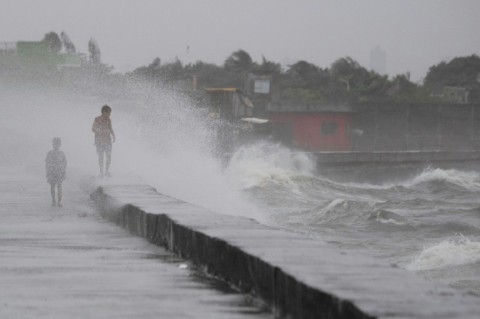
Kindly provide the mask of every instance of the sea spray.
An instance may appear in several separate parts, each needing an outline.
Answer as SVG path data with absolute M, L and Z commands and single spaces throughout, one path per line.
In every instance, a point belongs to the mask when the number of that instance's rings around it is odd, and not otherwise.
M 145 182 L 155 187 L 159 192 L 212 210 L 221 213 L 246 216 L 260 220 L 262 217 L 253 205 L 243 198 L 241 193 L 233 187 L 223 173 L 221 158 L 217 156 L 218 147 L 215 137 L 215 122 L 209 117 L 208 106 L 194 104 L 191 99 L 172 90 L 164 89 L 157 92 L 149 92 L 147 100 L 139 96 L 134 102 L 141 106 L 129 110 L 121 114 L 118 118 L 118 126 L 124 133 L 124 142 L 117 146 L 116 152 L 119 166 L 123 172 L 129 172 L 143 178 Z
M 299 152 L 295 152 L 279 144 L 273 143 L 266 141 L 260 141 L 240 148 L 232 157 L 226 170 L 226 173 L 235 185 L 240 189 L 246 189 L 269 182 L 294 186 L 293 178 L 300 176 L 307 176 L 312 177 L 315 173 L 315 161 L 305 153 Z
M 97 158 L 91 129 L 94 117 L 99 116 L 101 105 L 108 104 L 113 109 L 111 118 L 117 139 L 113 146 L 111 170 L 114 179 L 124 181 L 129 179 L 136 184 L 140 180 L 155 187 L 161 193 L 202 206 L 220 213 L 240 215 L 261 219 L 255 207 L 245 200 L 224 175 L 221 163 L 215 155 L 216 147 L 212 134 L 213 122 L 209 119 L 207 106 L 197 105 L 188 97 L 168 88 L 156 87 L 137 81 L 128 81 L 123 84 L 122 94 L 117 96 L 109 93 L 121 91 L 96 82 L 97 96 L 87 90 L 82 94 L 64 88 L 48 86 L 31 88 L 21 86 L 5 90 L 0 98 L 2 107 L 1 130 L 0 144 L 3 153 L 0 159 L 2 165 L 21 165 L 31 167 L 42 178 L 45 154 L 51 147 L 51 137 L 60 136 L 63 142 L 62 148 L 67 156 L 68 162 L 66 184 L 87 175 L 92 177 L 98 175 Z

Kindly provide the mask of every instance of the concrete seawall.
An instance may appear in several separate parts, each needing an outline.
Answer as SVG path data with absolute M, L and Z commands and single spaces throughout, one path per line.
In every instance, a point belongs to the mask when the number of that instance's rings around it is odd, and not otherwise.
M 336 248 L 317 239 L 273 229 L 246 218 L 217 214 L 206 209 L 159 194 L 153 188 L 143 185 L 100 185 L 92 196 L 102 215 L 108 219 L 155 244 L 163 246 L 202 267 L 208 272 L 225 280 L 245 292 L 249 292 L 265 301 L 275 313 L 282 317 L 299 318 L 477 318 L 480 311 L 477 298 L 462 296 L 447 287 L 428 282 L 415 275 L 372 259 Z

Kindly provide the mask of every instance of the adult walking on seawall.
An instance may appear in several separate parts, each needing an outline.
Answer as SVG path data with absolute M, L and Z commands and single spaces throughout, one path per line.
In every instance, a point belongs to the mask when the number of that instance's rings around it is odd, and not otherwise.
M 110 117 L 112 110 L 110 106 L 104 105 L 101 109 L 101 115 L 95 118 L 93 123 L 92 130 L 95 135 L 95 145 L 97 150 L 100 173 L 99 177 L 105 176 L 110 177 L 111 175 L 109 171 L 111 161 L 112 145 L 115 141 L 115 135 Z

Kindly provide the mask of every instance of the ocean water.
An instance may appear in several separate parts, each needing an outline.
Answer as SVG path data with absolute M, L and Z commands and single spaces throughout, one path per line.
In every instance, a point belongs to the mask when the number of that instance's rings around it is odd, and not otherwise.
M 421 170 L 412 170 L 408 175 L 403 168 L 394 178 L 386 176 L 381 183 L 378 175 L 375 183 L 363 182 L 353 177 L 350 182 L 345 176 L 338 180 L 326 168 L 322 175 L 322 167 L 316 167 L 314 158 L 304 153 L 291 151 L 279 145 L 265 142 L 243 147 L 232 158 L 225 172 L 241 192 L 265 214 L 264 219 L 271 226 L 325 240 L 333 245 L 363 253 L 432 280 L 441 282 L 458 289 L 463 293 L 480 297 L 480 183 L 480 173 L 476 171 L 427 167 Z M 369 168 L 370 172 L 362 171 L 363 175 L 378 174 L 375 168 Z M 348 172 L 355 172 L 356 168 L 344 167 Z M 389 171 L 395 171 L 395 166 L 391 166 Z

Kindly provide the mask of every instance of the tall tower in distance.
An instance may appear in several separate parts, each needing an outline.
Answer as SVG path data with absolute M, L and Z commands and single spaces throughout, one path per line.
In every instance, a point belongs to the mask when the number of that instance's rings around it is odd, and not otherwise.
M 374 71 L 381 75 L 385 75 L 387 74 L 386 59 L 386 52 L 380 46 L 376 46 L 375 48 L 370 51 L 370 69 Z

